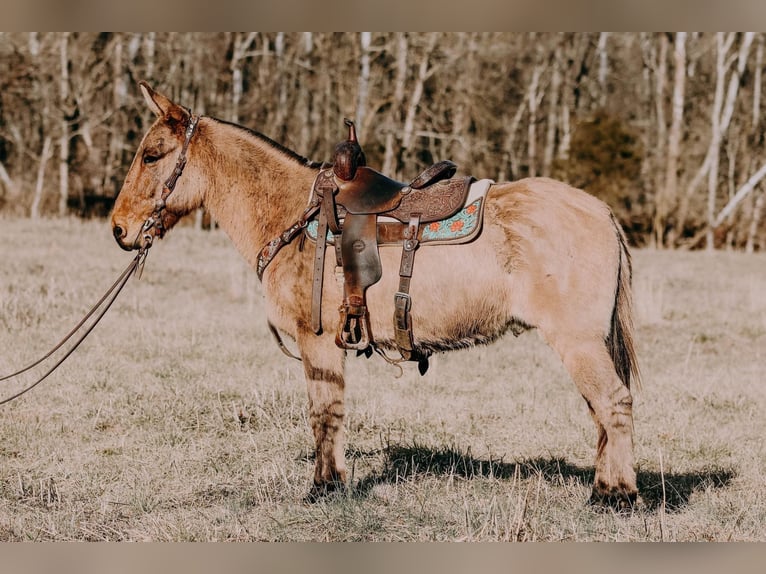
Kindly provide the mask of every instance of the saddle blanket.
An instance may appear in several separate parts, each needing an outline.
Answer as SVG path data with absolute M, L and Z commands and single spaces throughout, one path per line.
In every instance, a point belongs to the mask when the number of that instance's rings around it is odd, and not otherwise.
M 486 194 L 494 180 L 488 179 L 476 180 L 471 184 L 464 208 L 450 218 L 427 224 L 422 225 L 420 241 L 424 243 L 438 244 L 443 243 L 464 243 L 473 240 L 481 231 Z M 310 240 L 316 242 L 317 236 L 318 220 L 309 221 L 304 233 Z M 403 226 L 396 219 L 380 215 L 377 220 L 379 224 L 383 223 Z M 327 236 L 327 242 L 334 245 L 334 236 L 328 229 Z

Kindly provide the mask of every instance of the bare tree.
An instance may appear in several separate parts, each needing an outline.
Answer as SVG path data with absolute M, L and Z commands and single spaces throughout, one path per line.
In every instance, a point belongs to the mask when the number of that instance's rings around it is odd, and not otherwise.
M 753 253 L 755 249 L 757 233 L 762 220 L 764 208 L 764 203 L 766 203 L 766 194 L 762 189 L 758 194 L 755 200 L 751 220 L 748 229 L 745 251 L 748 253 Z
M 599 61 L 598 76 L 598 82 L 600 90 L 599 107 L 606 107 L 607 91 L 608 57 L 607 44 L 609 36 L 609 32 L 601 32 L 599 35 L 597 49 Z
M 674 75 L 672 103 L 672 114 L 671 125 L 668 138 L 664 178 L 664 184 L 659 187 L 656 199 L 654 228 L 655 238 L 655 244 L 659 247 L 665 246 L 665 238 L 664 234 L 667 224 L 667 218 L 671 210 L 677 204 L 678 184 L 678 167 L 681 150 L 686 71 L 686 33 L 678 32 L 675 36 L 674 61 Z
M 439 37 L 438 33 L 428 33 L 425 44 L 421 55 L 413 85 L 411 88 L 411 93 L 404 121 L 402 139 L 402 151 L 403 159 L 409 159 L 414 163 L 412 150 L 415 131 L 415 123 L 426 80 L 434 73 L 436 69 L 431 63 L 431 57 L 437 44 Z
M 562 74 L 563 58 L 560 38 L 556 38 L 551 67 L 551 81 L 549 87 L 547 123 L 544 153 L 543 156 L 542 175 L 547 176 L 551 176 L 551 170 L 554 157 L 560 105 L 559 104 L 562 81 Z
M 43 199 L 45 180 L 45 170 L 52 153 L 51 147 L 51 136 L 45 136 L 45 137 L 39 160 L 33 198 L 30 210 L 30 217 L 33 219 L 39 219 L 41 212 L 41 206 Z
M 395 33 L 394 41 L 396 46 L 395 53 L 395 65 L 394 88 L 385 122 L 386 126 L 385 137 L 385 149 L 383 167 L 385 173 L 396 173 L 395 154 L 395 144 L 396 130 L 395 125 L 398 121 L 400 112 L 404 99 L 408 60 L 408 43 L 407 34 L 403 32 Z
M 69 195 L 69 153 L 70 131 L 68 114 L 69 102 L 69 66 L 68 45 L 69 33 L 63 33 L 59 39 L 60 45 L 60 105 L 62 116 L 60 123 L 61 134 L 59 141 L 59 194 L 58 213 L 60 217 L 66 214 Z
M 365 118 L 367 109 L 370 78 L 370 54 L 371 38 L 372 34 L 369 32 L 360 32 L 360 58 L 358 84 L 356 112 L 356 122 L 362 129 L 366 129 Z
M 530 81 L 528 85 L 528 95 L 527 99 L 528 109 L 528 140 L 527 144 L 528 150 L 528 172 L 530 177 L 535 177 L 537 174 L 537 123 L 538 119 L 537 115 L 539 102 L 542 96 L 539 93 L 540 80 L 545 68 L 544 53 L 541 43 L 535 42 L 535 34 L 531 33 L 533 42 L 537 46 L 535 52 L 535 62 Z
M 6 188 L 10 196 L 15 197 L 18 193 L 18 187 L 9 174 L 2 162 L 0 162 L 0 180 Z
M 708 226 L 706 234 L 706 248 L 711 251 L 714 247 L 714 230 L 724 218 L 718 219 L 715 212 L 718 186 L 718 176 L 720 157 L 720 149 L 722 138 L 730 123 L 734 109 L 734 105 L 739 87 L 739 79 L 744 71 L 750 46 L 755 33 L 746 33 L 741 43 L 737 61 L 737 67 L 731 74 L 725 102 L 723 100 L 723 92 L 724 78 L 730 65 L 728 61 L 728 52 L 734 41 L 733 32 L 727 36 L 720 32 L 716 35 L 717 45 L 717 70 L 716 95 L 711 124 L 711 163 L 708 172 L 708 202 L 707 206 Z
M 762 75 L 764 48 L 764 35 L 759 33 L 757 37 L 756 58 L 754 69 L 752 121 L 753 130 L 759 124 L 760 120 L 761 99 L 762 87 Z
M 232 56 L 229 64 L 232 76 L 231 105 L 231 110 L 229 116 L 230 122 L 239 123 L 239 109 L 244 88 L 243 83 L 243 65 L 246 59 L 252 56 L 251 48 L 255 40 L 257 33 L 253 32 L 246 33 L 234 32 L 232 42 Z

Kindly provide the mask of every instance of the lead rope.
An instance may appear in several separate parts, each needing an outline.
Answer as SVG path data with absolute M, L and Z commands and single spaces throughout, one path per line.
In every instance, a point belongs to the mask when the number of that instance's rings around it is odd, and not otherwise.
M 18 392 L 0 401 L 1 406 L 21 396 L 31 390 L 42 382 L 62 364 L 79 346 L 101 320 L 133 274 L 137 272 L 140 277 L 151 242 L 141 249 L 128 266 L 108 290 L 86 314 L 80 322 L 58 343 L 47 353 L 38 360 L 15 372 L 0 378 L 0 382 L 14 378 L 38 366 L 66 344 L 85 324 L 95 313 L 96 318 L 60 359 L 46 372 L 34 382 Z M 103 309 L 97 312 L 103 305 Z

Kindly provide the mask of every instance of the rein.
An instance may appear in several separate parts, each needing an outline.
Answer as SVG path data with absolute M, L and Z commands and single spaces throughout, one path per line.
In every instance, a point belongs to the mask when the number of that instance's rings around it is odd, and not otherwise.
M 141 249 L 124 271 L 106 292 L 69 333 L 47 353 L 38 360 L 15 372 L 0 378 L 0 382 L 14 378 L 38 366 L 66 344 L 86 323 L 92 316 L 96 315 L 94 320 L 60 359 L 55 362 L 53 366 L 35 381 L 20 391 L 0 401 L 1 406 L 21 396 L 31 390 L 42 382 L 60 366 L 79 346 L 101 320 L 113 303 L 132 275 L 136 273 L 140 276 L 148 251 L 148 245 Z

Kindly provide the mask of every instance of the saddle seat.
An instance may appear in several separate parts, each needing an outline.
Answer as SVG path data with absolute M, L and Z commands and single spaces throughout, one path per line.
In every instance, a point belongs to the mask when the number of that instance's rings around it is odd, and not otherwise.
M 430 188 L 440 182 L 453 176 L 458 168 L 452 161 L 441 161 L 425 170 L 409 184 L 394 180 L 366 166 L 359 166 L 353 179 L 346 181 L 338 178 L 339 190 L 334 200 L 350 214 L 385 214 L 406 223 L 411 212 L 419 209 L 423 216 L 433 221 L 449 217 L 454 205 L 461 204 L 465 199 L 461 186 Z
M 366 302 L 366 290 L 382 278 L 382 270 L 378 248 L 379 238 L 379 218 L 388 218 L 401 226 L 402 248 L 399 289 L 394 299 L 394 324 L 395 342 L 403 360 L 418 361 L 421 374 L 428 368 L 428 356 L 415 350 L 410 317 L 411 302 L 409 292 L 415 253 L 422 235 L 421 225 L 444 220 L 455 215 L 464 207 L 473 177 L 453 178 L 458 166 L 450 161 L 441 161 L 425 170 L 409 183 L 398 182 L 366 166 L 366 159 L 358 143 L 353 122 L 344 120 L 349 129 L 349 138 L 336 146 L 332 168 L 321 171 L 314 185 L 312 203 L 320 206 L 317 226 L 312 305 L 312 327 L 316 333 L 322 332 L 321 297 L 328 229 L 334 237 L 336 264 L 343 270 L 344 294 L 335 342 L 340 347 L 370 354 L 375 347 Z

